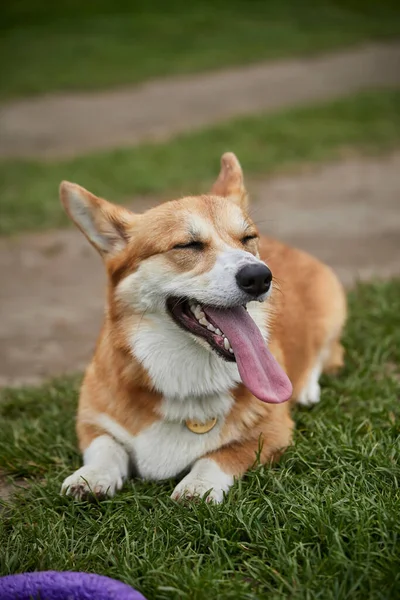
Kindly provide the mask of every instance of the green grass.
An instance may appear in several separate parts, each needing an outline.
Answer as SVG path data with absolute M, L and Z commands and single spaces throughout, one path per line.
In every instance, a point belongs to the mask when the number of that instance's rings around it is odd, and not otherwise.
M 389 600 L 400 596 L 400 463 L 400 406 L 400 281 L 360 286 L 350 296 L 351 314 L 345 338 L 347 352 L 346 369 L 337 379 L 325 378 L 321 403 L 311 410 L 297 410 L 295 445 L 284 456 L 280 464 L 272 468 L 259 467 L 233 488 L 224 505 L 214 507 L 202 502 L 182 506 L 168 499 L 175 483 L 130 483 L 115 499 L 99 503 L 76 503 L 57 494 L 63 478 L 79 465 L 73 424 L 77 394 L 77 382 L 59 381 L 40 389 L 5 391 L 0 406 L 0 469 L 14 476 L 33 478 L 34 484 L 5 507 L 0 525 L 0 574 L 42 569 L 81 570 L 109 575 L 138 587 L 148 599 L 254 599 Z
M 2 74 L 0 96 L 4 98 L 62 90 L 86 90 L 140 82 L 149 78 L 207 70 L 296 54 L 328 50 L 374 39 L 384 39 L 400 35 L 399 9 L 395 0 L 325 0 L 301 2 L 294 0 L 230 0 L 193 0 L 189 3 L 182 0 L 148 2 L 124 0 L 89 2 L 74 0 L 49 1 L 16 0 L 4 3 L 0 11 L 0 66 Z
M 349 149 L 361 152 L 389 151 L 398 145 L 400 140 L 400 90 L 388 90 L 365 93 L 322 105 L 288 111 L 272 115 L 258 115 L 239 119 L 198 132 L 182 135 L 164 144 L 149 144 L 90 155 L 64 161 L 47 163 L 8 160 L 0 162 L 0 234 L 8 234 L 30 229 L 42 229 L 67 225 L 67 220 L 58 200 L 58 186 L 62 179 L 74 181 L 111 200 L 124 202 L 136 195 L 161 195 L 166 198 L 207 190 L 209 185 L 218 174 L 220 155 L 227 150 L 236 152 L 243 166 L 246 177 L 270 174 L 299 164 L 336 158 Z

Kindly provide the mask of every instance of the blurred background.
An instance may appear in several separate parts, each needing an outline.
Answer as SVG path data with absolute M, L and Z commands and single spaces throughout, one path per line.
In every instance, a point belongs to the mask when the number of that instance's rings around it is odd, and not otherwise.
M 399 275 L 400 271 L 400 17 L 398 2 L 387 0 L 293 0 L 245 1 L 201 0 L 167 2 L 14 0 L 3 2 L 0 11 L 0 359 L 0 385 L 35 383 L 50 376 L 82 370 L 91 353 L 99 327 L 104 303 L 104 278 L 100 260 L 81 235 L 70 227 L 58 201 L 58 186 L 62 178 L 77 182 L 99 195 L 141 211 L 160 201 L 207 190 L 218 173 L 220 155 L 233 150 L 241 161 L 252 200 L 252 215 L 263 232 L 309 250 L 332 265 L 348 287 L 358 280 Z

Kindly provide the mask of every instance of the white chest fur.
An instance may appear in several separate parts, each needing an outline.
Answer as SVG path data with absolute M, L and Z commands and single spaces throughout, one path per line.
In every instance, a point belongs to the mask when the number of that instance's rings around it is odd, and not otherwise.
M 96 422 L 120 444 L 125 448 L 138 475 L 144 479 L 159 480 L 176 476 L 192 466 L 194 462 L 209 452 L 216 449 L 220 446 L 220 433 L 226 417 L 230 410 L 233 400 L 229 394 L 197 399 L 193 398 L 182 401 L 164 399 L 160 409 L 161 419 L 145 429 L 136 435 L 132 435 L 115 421 L 105 414 L 101 414 L 97 416 Z M 214 416 L 217 417 L 217 423 L 213 429 L 203 434 L 195 434 L 187 428 L 184 421 L 188 419 L 196 419 L 202 422 Z
M 176 476 L 192 466 L 195 461 L 219 446 L 221 424 L 219 422 L 210 432 L 200 435 L 192 432 L 182 423 L 168 423 L 160 421 L 154 424 L 134 439 L 134 450 L 136 467 L 140 476 L 146 479 L 162 479 Z

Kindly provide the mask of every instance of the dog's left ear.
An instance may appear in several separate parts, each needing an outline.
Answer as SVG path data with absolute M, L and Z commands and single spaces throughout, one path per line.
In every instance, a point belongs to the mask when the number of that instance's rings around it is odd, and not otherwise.
M 115 255 L 125 247 L 130 238 L 129 231 L 135 221 L 135 215 L 127 209 L 113 204 L 96 196 L 80 186 L 69 182 L 63 181 L 60 186 L 60 195 L 61 201 L 68 215 L 96 249 L 104 258 Z
M 248 206 L 248 195 L 244 185 L 244 180 L 241 166 L 237 158 L 234 153 L 229 152 L 222 155 L 221 160 L 221 169 L 218 178 L 212 187 L 211 193 L 215 195 L 226 197 L 239 205 L 242 209 L 246 210 Z

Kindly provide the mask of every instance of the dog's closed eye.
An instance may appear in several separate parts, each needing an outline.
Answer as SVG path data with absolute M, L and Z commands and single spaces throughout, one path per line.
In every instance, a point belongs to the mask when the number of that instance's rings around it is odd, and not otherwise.
M 242 238 L 241 241 L 242 244 L 245 245 L 249 242 L 253 240 L 258 239 L 258 235 L 256 234 L 251 234 L 253 235 L 248 235 Z
M 204 243 L 200 241 L 192 240 L 190 241 L 185 243 L 177 244 L 172 248 L 175 249 L 184 249 L 203 250 L 204 248 Z

